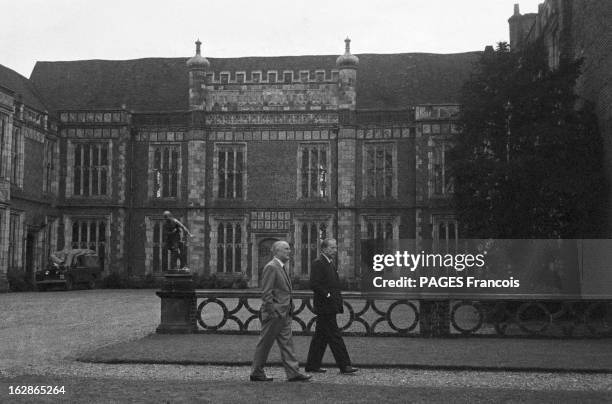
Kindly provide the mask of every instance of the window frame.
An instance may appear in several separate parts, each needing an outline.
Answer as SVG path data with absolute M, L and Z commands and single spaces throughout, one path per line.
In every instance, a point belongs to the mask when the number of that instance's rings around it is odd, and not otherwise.
M 9 121 L 9 115 L 5 114 L 0 111 L 0 179 L 5 177 L 6 168 L 5 170 L 6 159 L 5 152 L 8 148 L 6 144 L 12 137 L 8 135 Z
M 56 192 L 56 188 L 58 171 L 56 168 L 57 162 L 57 152 L 58 140 L 56 139 L 45 138 L 44 150 L 45 156 L 44 169 L 43 192 L 53 194 Z
M 266 82 L 271 84 L 275 84 L 278 83 L 278 72 L 275 70 L 271 70 L 266 72 Z M 271 77 L 274 77 L 274 80 L 270 80 Z
M 323 200 L 328 201 L 331 197 L 332 168 L 331 147 L 330 142 L 303 142 L 298 144 L 297 161 L 297 179 L 296 183 L 297 187 L 297 199 L 316 200 Z M 304 151 L 307 150 L 309 151 L 308 155 L 311 156 L 311 150 L 316 147 L 317 149 L 317 161 L 320 161 L 321 151 L 325 151 L 326 182 L 324 189 L 321 185 L 320 173 L 317 173 L 317 195 L 315 196 L 310 195 L 313 189 L 311 181 L 312 175 L 312 170 L 310 166 L 311 160 L 308 158 L 309 167 L 307 168 L 308 172 L 308 186 L 307 184 L 308 195 L 304 195 L 303 189 L 304 187 Z M 321 191 L 323 191 L 324 195 L 320 195 Z
M 448 171 L 447 160 L 448 151 L 452 148 L 452 144 L 450 140 L 446 139 L 430 139 L 430 150 L 428 154 L 428 182 L 429 198 L 446 198 L 451 197 L 454 193 L 454 180 Z M 441 179 L 441 188 L 440 193 L 438 190 L 438 174 Z M 440 171 L 435 167 L 441 164 Z
M 366 199 L 389 200 L 398 198 L 398 174 L 397 141 L 377 141 L 367 141 L 363 143 L 362 154 L 362 198 Z M 385 181 L 386 173 L 386 167 L 383 171 L 382 176 L 382 183 L 383 195 L 378 195 L 378 187 L 380 180 L 380 175 L 377 171 L 377 154 L 379 147 L 383 147 L 385 154 L 383 157 L 383 163 L 386 156 L 387 147 L 390 147 L 391 157 L 392 158 L 390 175 L 391 179 L 391 190 L 389 195 L 386 195 L 386 185 Z M 368 165 L 368 150 L 373 147 L 374 149 L 374 188 L 372 194 L 370 194 L 371 182 L 369 175 L 370 168 Z
M 221 85 L 225 85 L 230 83 L 231 79 L 231 73 L 228 71 L 221 71 L 219 75 L 219 82 Z
M 23 127 L 13 125 L 10 150 L 11 154 L 10 159 L 11 169 L 10 184 L 18 188 L 23 188 L 24 174 L 24 168 L 25 136 L 23 129 Z
M 22 256 L 24 225 L 23 221 L 25 212 L 12 210 L 9 209 L 8 216 L 8 245 L 7 268 L 19 268 L 23 265 Z
M 68 145 L 69 157 L 66 173 L 66 180 L 67 184 L 66 191 L 68 197 L 75 198 L 102 199 L 107 199 L 112 197 L 113 193 L 112 179 L 113 165 L 113 160 L 112 151 L 113 145 L 112 140 L 106 140 L 102 139 L 94 141 L 83 139 L 78 141 L 70 140 Z M 100 164 L 97 167 L 99 168 L 106 167 L 106 189 L 106 193 L 93 195 L 91 192 L 87 195 L 83 195 L 83 188 L 84 184 L 79 183 L 80 188 L 78 195 L 76 192 L 77 166 L 76 155 L 78 148 L 84 145 L 90 146 L 103 145 L 106 147 L 106 166 Z M 79 166 L 83 171 L 86 168 L 90 171 L 93 165 L 86 166 Z M 100 181 L 102 177 L 99 177 L 98 182 L 99 188 L 101 183 Z M 90 155 L 90 160 L 93 164 L 93 155 Z M 90 181 L 87 185 L 91 188 L 93 186 Z M 82 170 L 80 176 L 81 179 L 83 172 Z
M 439 253 L 454 253 L 458 251 L 459 243 L 459 227 L 457 217 L 453 214 L 432 214 L 431 218 L 432 228 L 432 237 L 433 243 L 432 243 L 434 252 Z M 445 234 L 444 243 L 441 243 L 439 231 L 440 225 L 445 225 Z M 449 224 L 452 224 L 454 228 L 454 246 L 450 245 L 452 239 L 449 235 L 450 228 Z
M 302 83 L 308 83 L 310 80 L 310 71 L 308 70 L 300 70 L 299 73 L 299 82 Z
M 243 215 L 214 215 L 209 217 L 209 241 L 209 252 L 211 273 L 219 273 L 217 270 L 219 265 L 218 248 L 219 247 L 218 232 L 219 225 L 225 223 L 225 224 L 230 223 L 239 224 L 241 228 L 240 247 L 240 267 L 236 270 L 232 272 L 223 272 L 221 273 L 234 274 L 238 274 L 239 273 L 246 274 L 248 269 L 249 264 L 248 261 L 248 229 L 247 225 L 248 221 L 248 214 Z M 235 264 L 235 258 L 231 264 Z
M 396 215 L 365 214 L 360 216 L 361 234 L 361 240 L 379 240 L 376 238 L 378 226 L 383 225 L 385 226 L 391 224 L 391 238 L 383 238 L 383 240 L 390 240 L 396 243 L 399 239 L 399 234 L 400 216 Z M 370 223 L 374 228 L 374 237 L 370 237 L 369 231 Z M 386 229 L 382 230 L 386 232 Z
M 335 231 L 334 226 L 334 214 L 326 214 L 324 215 L 299 215 L 294 218 L 294 229 L 295 251 L 294 257 L 295 263 L 295 273 L 298 277 L 306 279 L 310 276 L 312 262 L 321 255 L 320 243 L 326 238 L 334 238 Z M 315 243 L 304 249 L 303 231 L 304 226 L 308 226 L 308 237 L 312 236 L 312 226 L 315 225 L 318 232 L 318 236 Z M 321 225 L 325 225 L 325 235 L 321 234 Z M 304 250 L 306 250 L 307 256 L 306 263 L 304 260 Z M 311 241 L 307 244 L 313 244 Z
M 110 216 L 106 215 L 78 215 L 74 216 L 70 216 L 69 225 L 70 236 L 65 239 L 67 244 L 72 248 L 83 248 L 81 243 L 87 243 L 86 248 L 94 250 L 102 261 L 104 271 L 109 265 L 111 230 L 111 225 Z M 75 225 L 84 221 L 88 221 L 87 232 L 87 238 L 85 241 L 81 240 L 74 241 L 74 229 Z M 91 228 L 90 224 L 95 221 L 98 226 L 97 231 L 98 238 L 94 241 L 96 249 L 90 247 L 92 242 L 90 239 L 91 233 Z M 99 237 L 100 235 L 99 224 L 104 222 L 104 240 L 100 241 Z M 100 246 L 103 246 L 103 254 L 100 254 Z M 81 223 L 79 234 L 82 234 L 82 225 Z M 79 243 L 77 247 L 75 247 L 75 243 Z
M 247 143 L 243 142 L 217 142 L 214 144 L 213 169 L 213 195 L 216 200 L 231 200 L 244 201 L 247 197 L 247 154 L 248 152 Z M 227 197 L 227 189 L 222 197 L 220 194 L 221 189 L 220 172 L 221 169 L 219 155 L 223 150 L 226 154 L 230 151 L 226 149 L 232 149 L 234 156 L 233 160 L 234 164 L 233 175 L 231 184 L 233 185 L 233 197 Z M 235 180 L 237 178 L 236 173 L 237 161 L 236 157 L 238 152 L 242 152 L 242 162 L 241 171 L 239 171 L 241 184 L 240 191 L 242 195 L 238 196 L 239 189 Z M 226 189 L 229 177 L 228 170 L 224 169 L 225 175 L 223 183 Z M 227 167 L 228 157 L 223 159 Z
M 180 200 L 182 193 L 182 166 L 183 162 L 182 149 L 182 144 L 174 142 L 157 142 L 149 144 L 149 168 L 148 172 L 149 184 L 149 198 L 153 200 Z M 160 149 L 160 163 L 164 162 L 164 150 L 169 149 L 168 163 L 171 165 L 167 170 L 160 169 L 160 174 L 156 174 L 156 157 L 157 149 Z M 172 195 L 173 186 L 172 185 L 172 175 L 176 175 L 176 195 Z M 169 183 L 170 189 L 167 196 L 164 196 L 164 184 Z M 176 150 L 178 155 L 175 161 L 172 157 L 173 148 Z M 164 182 L 164 172 L 168 172 L 168 180 Z M 176 161 L 176 172 L 173 172 L 172 165 Z M 159 189 L 157 189 L 157 181 L 160 181 Z M 161 175 L 161 181 L 158 179 Z

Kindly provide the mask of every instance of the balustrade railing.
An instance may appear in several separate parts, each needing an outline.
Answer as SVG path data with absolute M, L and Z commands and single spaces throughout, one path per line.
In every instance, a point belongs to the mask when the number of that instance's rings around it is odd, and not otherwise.
M 515 295 L 460 295 L 444 296 L 422 293 L 417 295 L 375 294 L 356 292 L 344 292 L 344 313 L 338 316 L 338 323 L 345 335 L 386 336 L 480 336 L 513 337 L 599 337 L 612 336 L 612 296 L 598 296 L 580 299 L 575 296 Z M 196 317 L 199 332 L 257 334 L 260 328 L 259 316 L 260 294 L 259 290 L 195 290 L 197 304 Z M 314 331 L 316 317 L 312 308 L 312 291 L 294 291 L 293 298 L 295 309 L 293 315 L 293 330 L 296 335 L 308 335 Z

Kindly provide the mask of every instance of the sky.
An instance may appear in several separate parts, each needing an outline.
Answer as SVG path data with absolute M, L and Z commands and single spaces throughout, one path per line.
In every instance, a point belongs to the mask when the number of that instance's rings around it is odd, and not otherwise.
M 198 0 L 152 0 L 146 1 L 124 0 L 0 0 L 3 17 L 0 26 L 0 63 L 28 77 L 36 61 L 103 59 L 123 60 L 150 57 L 191 57 L 194 53 L 196 39 L 201 39 L 204 57 L 223 57 L 340 54 L 344 52 L 344 38 L 351 37 L 351 53 L 454 53 L 483 50 L 485 46 L 508 40 L 508 18 L 512 15 L 514 3 L 519 3 L 521 13 L 534 13 L 542 0 L 316 0 Z

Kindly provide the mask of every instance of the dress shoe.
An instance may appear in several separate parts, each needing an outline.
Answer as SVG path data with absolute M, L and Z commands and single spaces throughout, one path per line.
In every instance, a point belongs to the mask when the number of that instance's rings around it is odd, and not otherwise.
M 351 374 L 356 372 L 360 369 L 350 366 L 348 366 L 344 368 L 339 371 L 343 374 Z
M 302 382 L 310 380 L 312 376 L 310 375 L 306 375 L 300 374 L 298 375 L 288 379 L 289 382 Z
M 250 377 L 250 381 L 261 382 L 269 382 L 273 381 L 273 379 L 272 377 L 262 376 L 255 376 L 251 375 Z
M 305 371 L 309 373 L 325 373 L 326 371 L 326 369 L 320 368 L 310 369 L 312 368 L 306 368 Z

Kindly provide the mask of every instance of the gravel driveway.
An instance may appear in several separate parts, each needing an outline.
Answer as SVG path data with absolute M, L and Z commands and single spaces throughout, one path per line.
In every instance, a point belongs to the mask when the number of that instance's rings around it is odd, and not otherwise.
M 72 378 L 91 378 L 90 394 L 94 394 L 94 386 L 103 386 L 100 380 L 108 380 L 108 385 L 122 384 L 127 398 L 130 390 L 138 394 L 139 384 L 159 380 L 162 385 L 183 385 L 189 381 L 207 383 L 216 382 L 240 384 L 241 388 L 250 388 L 251 384 L 242 384 L 248 377 L 249 369 L 244 367 L 154 365 L 108 365 L 75 362 L 74 357 L 104 345 L 142 337 L 154 331 L 159 322 L 159 299 L 152 290 L 86 290 L 66 292 L 0 294 L 0 387 L 15 382 L 39 381 L 47 377 L 54 380 L 68 380 Z M 556 399 L 567 394 L 572 400 L 598 402 L 604 397 L 612 397 L 612 377 L 608 374 L 548 374 L 544 373 L 427 371 L 390 369 L 368 369 L 353 377 L 341 376 L 331 369 L 326 375 L 315 375 L 314 380 L 318 383 L 344 385 L 394 386 L 412 389 L 461 389 L 464 393 L 478 392 L 479 401 L 495 400 L 501 391 L 512 391 L 532 393 L 541 399 L 549 392 Z M 284 380 L 282 369 L 274 368 L 268 374 Z M 80 389 L 87 391 L 87 385 L 80 385 Z M 0 402 L 5 393 L 0 390 Z M 530 401 L 530 396 L 522 396 L 525 400 Z M 104 389 L 100 387 L 99 394 L 104 394 Z

